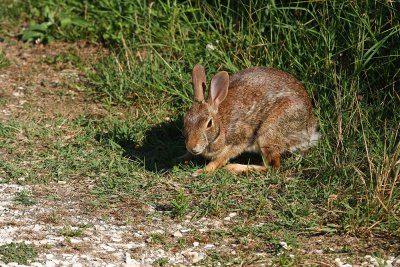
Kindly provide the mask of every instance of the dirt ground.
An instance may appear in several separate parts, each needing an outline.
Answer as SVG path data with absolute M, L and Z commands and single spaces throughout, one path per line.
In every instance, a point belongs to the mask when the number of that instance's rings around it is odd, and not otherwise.
M 10 66 L 0 71 L 0 96 L 2 100 L 2 109 L 0 115 L 0 120 L 4 121 L 11 118 L 17 118 L 21 120 L 31 120 L 52 118 L 55 114 L 59 114 L 68 118 L 76 116 L 84 112 L 86 112 L 96 115 L 102 112 L 97 103 L 91 101 L 87 101 L 84 94 L 80 91 L 79 84 L 84 83 L 84 77 L 81 72 L 71 63 L 61 62 L 56 62 L 53 64 L 46 64 L 46 60 L 50 60 L 62 53 L 71 50 L 79 56 L 83 64 L 94 62 L 102 56 L 106 55 L 107 51 L 84 42 L 76 44 L 54 43 L 45 46 L 41 45 L 34 46 L 14 41 L 11 43 L 0 43 L 0 50 L 4 52 L 6 56 L 11 62 Z
M 202 264 L 212 250 L 221 251 L 234 257 L 237 248 L 231 243 L 214 244 L 206 238 L 208 231 L 227 228 L 235 219 L 236 214 L 231 214 L 228 219 L 205 218 L 193 222 L 189 216 L 179 223 L 171 219 L 161 216 L 151 207 L 136 203 L 119 203 L 105 207 L 93 204 L 96 200 L 90 192 L 95 181 L 88 179 L 42 184 L 26 184 L 22 179 L 13 184 L 0 183 L 0 245 L 23 241 L 34 244 L 40 248 L 38 259 L 31 266 L 135 266 L 158 265 L 186 266 Z M 51 64 L 45 63 L 63 52 L 73 51 L 79 56 L 83 66 L 94 62 L 108 53 L 106 49 L 83 42 L 71 44 L 57 42 L 47 45 L 31 45 L 13 41 L 0 43 L 0 49 L 10 61 L 10 66 L 0 70 L 0 124 L 13 120 L 24 122 L 40 122 L 51 120 L 56 116 L 72 119 L 85 112 L 95 117 L 105 116 L 106 112 L 100 103 L 87 95 L 84 90 L 85 77 L 84 72 L 73 64 L 65 61 Z M 286 247 L 285 243 L 280 244 L 290 257 L 298 254 L 305 258 L 302 265 L 313 266 L 352 266 L 345 263 L 349 258 L 348 251 L 357 252 L 356 266 L 400 266 L 400 256 L 394 254 L 372 255 L 379 247 L 387 251 L 399 251 L 399 240 L 385 240 L 385 237 L 374 236 L 356 237 L 351 236 L 319 235 L 299 238 L 303 244 L 300 249 Z M 13 201 L 14 194 L 24 191 L 31 193 L 36 203 L 33 207 L 18 204 Z M 255 260 L 253 266 L 268 266 L 273 264 L 273 260 L 265 259 L 265 253 L 260 252 L 259 257 L 264 260 Z M 12 156 L 0 148 L 0 160 L 12 160 Z M 17 266 L 12 264 L 7 265 L 0 260 L 0 266 Z M 127 217 L 133 218 L 130 223 L 123 220 Z M 197 241 L 199 236 L 204 237 L 202 242 Z M 184 237 L 185 245 L 179 243 Z M 77 234 L 81 229 L 85 234 Z

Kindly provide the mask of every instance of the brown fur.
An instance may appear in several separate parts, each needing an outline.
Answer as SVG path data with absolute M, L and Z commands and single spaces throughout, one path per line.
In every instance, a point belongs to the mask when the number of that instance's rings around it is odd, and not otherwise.
M 289 74 L 274 68 L 256 67 L 244 70 L 229 77 L 225 72 L 218 73 L 210 83 L 210 95 L 216 96 L 214 100 L 210 96 L 207 101 L 198 101 L 199 92 L 204 90 L 194 83 L 194 90 L 197 94 L 196 100 L 185 116 L 184 125 L 187 150 L 193 154 L 199 154 L 211 160 L 204 170 L 209 173 L 223 166 L 231 159 L 246 151 L 251 152 L 261 153 L 267 164 L 279 168 L 281 154 L 286 151 L 305 150 L 316 142 L 318 135 L 316 131 L 317 122 L 313 113 L 310 99 L 302 84 Z M 224 168 L 232 172 L 242 172 L 246 167 L 235 164 L 229 164 Z M 259 170 L 266 168 L 261 166 L 246 168 Z M 202 68 L 196 65 L 193 72 L 194 77 L 197 71 Z M 195 76 L 192 81 L 197 81 L 203 78 Z M 203 171 L 199 170 L 195 175 Z M 212 119 L 210 128 L 210 119 Z

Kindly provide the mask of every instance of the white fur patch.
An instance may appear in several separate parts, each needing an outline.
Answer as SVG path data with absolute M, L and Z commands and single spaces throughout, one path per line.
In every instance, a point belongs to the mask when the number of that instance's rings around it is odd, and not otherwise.
M 261 150 L 257 142 L 254 142 L 254 144 L 248 147 L 247 147 L 245 151 L 247 152 L 256 153 L 261 153 Z
M 311 134 L 309 132 L 305 130 L 296 134 L 297 135 L 292 136 L 293 139 L 300 140 L 304 140 L 304 141 L 297 145 L 289 148 L 289 152 L 293 152 L 297 150 L 304 151 L 317 144 L 320 135 L 314 128 L 313 131 Z

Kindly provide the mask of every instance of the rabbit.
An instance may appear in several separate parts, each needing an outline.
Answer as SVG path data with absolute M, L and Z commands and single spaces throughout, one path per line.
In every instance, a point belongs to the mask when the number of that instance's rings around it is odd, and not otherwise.
M 269 165 L 276 169 L 280 167 L 281 161 L 281 154 L 285 152 L 304 151 L 317 143 L 319 137 L 316 118 L 313 112 L 310 98 L 302 84 L 290 74 L 274 68 L 264 67 L 254 67 L 243 70 L 231 76 L 225 71 L 219 72 L 211 79 L 207 101 L 205 100 L 206 82 L 205 68 L 198 64 L 193 67 L 192 76 L 194 95 L 194 102 L 184 116 L 184 130 L 186 150 L 193 155 L 200 155 L 210 160 L 204 169 L 197 170 L 192 176 L 197 176 L 203 173 L 209 174 L 222 167 L 229 172 L 239 174 L 250 170 L 259 171 L 266 171 Z M 253 152 L 261 154 L 266 166 L 233 164 L 227 164 L 229 160 L 244 152 Z

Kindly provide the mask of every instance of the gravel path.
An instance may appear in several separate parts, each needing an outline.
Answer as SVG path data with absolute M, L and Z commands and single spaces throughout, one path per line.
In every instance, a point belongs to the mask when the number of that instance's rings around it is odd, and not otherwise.
M 57 185 L 57 193 L 65 199 L 59 203 L 53 200 L 47 200 L 45 196 L 41 198 L 34 198 L 35 204 L 31 206 L 16 204 L 14 199 L 17 193 L 24 191 L 27 195 L 39 187 L 10 184 L 0 184 L 0 246 L 14 242 L 23 242 L 34 245 L 44 251 L 31 266 L 150 266 L 157 260 L 162 259 L 174 265 L 182 264 L 187 266 L 202 260 L 205 256 L 204 250 L 214 248 L 214 244 L 205 244 L 200 246 L 199 242 L 195 242 L 185 250 L 174 253 L 168 252 L 161 248 L 155 249 L 154 246 L 148 246 L 154 241 L 150 240 L 160 235 L 168 235 L 175 239 L 179 239 L 192 230 L 180 224 L 172 225 L 167 229 L 155 217 L 145 225 L 143 223 L 124 225 L 112 218 L 102 219 L 92 215 L 85 215 L 81 209 L 82 203 L 67 196 L 67 192 L 74 192 L 74 188 L 67 184 Z M 203 220 L 193 226 L 206 227 L 207 221 Z M 68 232 L 79 231 L 83 232 L 76 236 L 68 236 Z M 16 262 L 7 265 L 0 261 L 0 266 L 17 266 Z
M 85 198 L 77 189 L 77 185 L 64 183 L 47 185 L 45 190 L 42 186 L 7 184 L 0 184 L 0 246 L 14 242 L 24 242 L 28 244 L 34 244 L 39 250 L 39 254 L 36 260 L 29 265 L 31 266 L 151 266 L 164 262 L 171 266 L 188 266 L 195 265 L 206 257 L 207 252 L 217 248 L 215 244 L 194 242 L 186 245 L 183 249 L 173 252 L 175 249 L 164 250 L 163 247 L 176 244 L 181 238 L 194 232 L 205 233 L 213 229 L 221 229 L 237 216 L 234 212 L 222 220 L 216 220 L 202 219 L 198 221 L 185 220 L 180 224 L 175 224 L 161 219 L 150 206 L 145 216 L 149 219 L 122 225 L 120 220 L 100 214 L 96 216 L 93 212 L 89 212 L 84 208 Z M 400 266 L 400 258 L 391 257 L 385 260 L 365 255 L 363 264 L 354 266 Z M 20 192 L 32 197 L 34 204 L 29 206 L 16 203 L 15 198 Z M 217 250 L 235 255 L 235 248 L 222 245 Z M 332 266 L 353 266 L 338 258 L 336 258 Z M 160 237 L 168 237 L 170 244 L 157 245 L 156 239 Z M 13 262 L 6 264 L 0 260 L 0 266 L 23 266 Z M 270 266 L 271 262 L 266 262 L 255 266 Z M 280 242 L 283 248 L 290 249 L 285 242 Z M 322 254 L 322 250 L 314 250 L 313 254 Z M 74 235 L 74 231 L 80 233 Z

